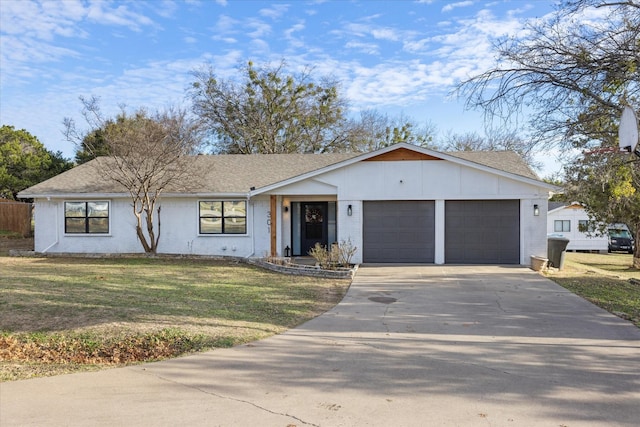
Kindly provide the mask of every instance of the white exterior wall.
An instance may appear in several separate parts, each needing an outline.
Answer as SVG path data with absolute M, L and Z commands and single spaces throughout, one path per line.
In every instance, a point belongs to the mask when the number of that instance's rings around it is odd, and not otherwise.
M 175 254 L 187 254 L 217 256 L 247 257 L 253 255 L 253 243 L 250 224 L 255 210 L 250 202 L 247 206 L 247 234 L 241 235 L 199 235 L 198 200 L 218 200 L 218 198 L 207 197 L 205 198 L 163 198 L 161 211 L 162 231 L 158 247 L 158 253 Z
M 579 231 L 579 220 L 589 220 L 588 215 L 584 209 L 578 208 L 564 207 L 566 208 L 557 209 L 548 214 L 547 221 L 547 233 L 552 234 L 562 235 L 570 240 L 566 250 L 579 250 L 608 251 L 608 236 L 591 236 L 584 232 Z M 554 232 L 554 220 L 570 220 L 570 232 Z
M 85 199 L 77 198 L 53 199 L 35 199 L 35 252 L 58 253 L 130 253 L 144 252 L 137 238 L 135 230 L 135 220 L 129 199 L 115 199 L 106 197 L 104 198 L 93 198 L 85 200 L 104 200 L 109 201 L 109 234 L 65 234 L 64 227 L 64 201 L 81 201 Z
M 311 201 L 320 196 L 327 198 L 331 191 L 337 191 L 337 241 L 350 239 L 357 248 L 361 249 L 363 224 L 362 202 L 369 200 L 434 200 L 436 204 L 435 246 L 435 264 L 442 264 L 446 262 L 444 254 L 444 206 L 446 200 L 467 200 L 510 199 L 520 200 L 520 264 L 529 265 L 531 255 L 547 257 L 546 230 L 546 211 L 548 195 L 547 189 L 490 173 L 443 161 L 377 161 L 361 162 L 317 176 L 312 179 L 279 188 L 270 193 L 282 195 L 295 194 L 299 200 Z M 290 242 L 290 234 L 283 234 L 282 249 Z M 354 262 L 362 263 L 362 253 L 360 249 L 354 257 Z M 533 210 L 535 204 L 539 205 L 540 215 L 534 217 Z M 352 216 L 347 215 L 347 206 L 352 205 Z M 285 197 L 284 201 L 294 199 Z
M 247 222 L 247 235 L 199 235 L 198 201 L 203 198 L 162 198 L 161 203 L 161 234 L 157 252 L 168 254 L 190 254 L 220 256 L 235 256 L 239 257 L 262 256 L 269 248 L 269 196 L 256 198 L 248 203 Z M 49 200 L 37 198 L 35 212 L 35 248 L 36 252 L 61 253 L 144 253 L 135 231 L 135 220 L 129 199 L 90 198 L 85 200 L 110 200 L 110 233 L 106 235 L 64 234 L 64 201 L 83 200 L 75 198 Z M 255 233 L 257 239 L 252 238 Z

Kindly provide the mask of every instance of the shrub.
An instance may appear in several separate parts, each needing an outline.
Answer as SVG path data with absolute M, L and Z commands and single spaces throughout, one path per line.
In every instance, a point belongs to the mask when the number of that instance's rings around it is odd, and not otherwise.
M 339 244 L 335 243 L 331 245 L 331 250 L 329 250 L 324 246 L 318 243 L 309 251 L 309 255 L 315 259 L 320 268 L 333 270 L 339 267 L 349 268 L 351 265 L 351 261 L 357 250 L 350 240 L 342 240 Z

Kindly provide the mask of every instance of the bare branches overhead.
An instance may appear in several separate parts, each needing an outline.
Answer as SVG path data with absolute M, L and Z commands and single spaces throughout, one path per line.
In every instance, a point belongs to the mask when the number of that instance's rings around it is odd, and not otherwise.
M 458 88 L 460 94 L 467 97 L 467 106 L 483 109 L 489 119 L 498 118 L 512 120 L 525 111 L 544 142 L 576 143 L 584 113 L 588 113 L 591 121 L 619 115 L 624 103 L 631 103 L 637 109 L 640 105 L 640 2 L 634 1 L 579 0 L 566 2 L 558 8 L 552 19 L 538 21 L 528 25 L 524 36 L 516 39 L 502 39 L 496 45 L 496 58 L 495 67 L 462 83 Z M 602 134 L 590 134 L 587 138 L 602 138 Z

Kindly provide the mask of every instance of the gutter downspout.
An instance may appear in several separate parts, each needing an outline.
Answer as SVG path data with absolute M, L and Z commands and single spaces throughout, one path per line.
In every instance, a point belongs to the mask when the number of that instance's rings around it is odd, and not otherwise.
M 251 246 L 251 253 L 244 258 L 251 258 L 255 253 L 255 235 L 256 237 L 255 230 L 255 204 L 251 203 L 251 217 L 252 225 Z M 247 202 L 249 205 L 250 201 L 250 194 L 248 194 L 247 197 Z
M 58 222 L 59 216 L 59 210 L 57 206 L 56 205 L 55 214 L 55 222 L 56 238 L 54 242 L 42 251 L 42 253 L 46 253 L 51 248 L 59 243 L 59 220 Z M 50 198 L 48 198 L 48 201 L 50 201 Z

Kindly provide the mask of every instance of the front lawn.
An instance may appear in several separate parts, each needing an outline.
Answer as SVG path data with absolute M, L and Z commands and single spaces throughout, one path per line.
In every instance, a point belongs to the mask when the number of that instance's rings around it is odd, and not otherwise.
M 349 281 L 281 275 L 242 264 L 202 259 L 140 258 L 106 259 L 0 257 L 0 381 L 11 380 L 113 366 L 177 356 L 186 353 L 220 347 L 227 347 L 264 338 L 300 324 L 327 310 L 340 301 L 349 285 Z
M 632 254 L 608 254 L 576 253 L 568 252 L 565 259 L 565 267 L 562 271 L 554 270 L 544 273 L 552 280 L 569 290 L 614 314 L 631 321 L 640 328 L 640 285 L 630 283 L 629 279 L 634 278 L 640 280 L 640 270 L 632 267 Z

